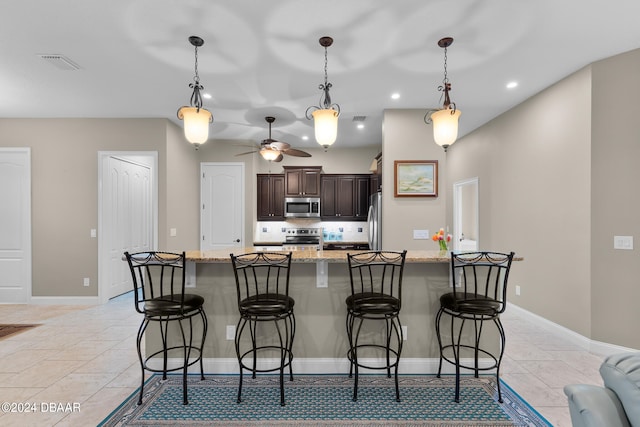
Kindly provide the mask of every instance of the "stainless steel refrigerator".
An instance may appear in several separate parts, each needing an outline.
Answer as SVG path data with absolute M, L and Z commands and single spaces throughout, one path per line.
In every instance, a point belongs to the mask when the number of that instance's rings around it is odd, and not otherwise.
M 376 192 L 370 196 L 370 201 L 367 221 L 368 223 L 368 238 L 369 248 L 372 250 L 382 250 L 381 231 L 381 192 Z

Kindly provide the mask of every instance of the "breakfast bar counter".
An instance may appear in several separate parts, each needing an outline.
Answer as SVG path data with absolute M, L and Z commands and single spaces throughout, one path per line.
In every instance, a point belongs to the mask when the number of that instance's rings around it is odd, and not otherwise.
M 346 316 L 345 300 L 350 294 L 350 283 L 346 253 L 363 251 L 317 250 L 292 251 L 292 264 L 290 274 L 290 296 L 295 299 L 296 332 L 293 348 L 294 356 L 294 373 L 325 373 L 348 372 L 348 363 L 346 357 L 348 343 L 345 326 Z M 407 254 L 403 278 L 401 324 L 406 327 L 404 346 L 401 359 L 400 373 L 433 373 L 437 371 L 439 353 L 434 323 L 439 306 L 439 297 L 450 290 L 449 268 L 450 255 L 446 252 L 410 250 Z M 186 251 L 187 261 L 195 264 L 195 287 L 187 291 L 201 295 L 205 298 L 205 308 L 209 321 L 209 326 L 204 354 L 207 372 L 234 373 L 238 370 L 233 337 L 235 328 L 239 318 L 234 273 L 230 258 L 231 253 L 237 255 L 257 251 L 254 247 L 201 252 L 197 250 Z

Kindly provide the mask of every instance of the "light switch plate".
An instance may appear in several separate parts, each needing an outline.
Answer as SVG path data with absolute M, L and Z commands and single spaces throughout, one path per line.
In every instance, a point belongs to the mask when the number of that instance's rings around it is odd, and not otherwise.
M 416 240 L 422 240 L 429 239 L 429 231 L 427 230 L 413 230 L 413 239 Z
M 633 236 L 614 236 L 614 249 L 629 250 L 633 250 Z

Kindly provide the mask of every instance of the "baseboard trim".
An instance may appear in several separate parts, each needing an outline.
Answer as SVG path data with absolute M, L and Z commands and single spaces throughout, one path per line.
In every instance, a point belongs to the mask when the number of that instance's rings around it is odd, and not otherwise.
M 42 305 L 98 305 L 99 301 L 98 297 L 94 296 L 90 297 L 74 296 L 49 296 L 43 297 L 37 296 L 33 296 L 29 299 L 31 304 Z
M 294 358 L 292 367 L 294 374 L 345 374 L 349 372 L 349 361 L 345 358 Z M 401 358 L 399 374 L 428 375 L 435 375 L 438 369 L 439 359 L 433 358 Z M 234 358 L 204 358 L 203 365 L 205 373 L 216 374 L 239 374 L 238 361 Z M 275 366 L 279 363 L 279 359 L 261 359 L 257 368 L 263 368 L 267 366 Z M 444 361 L 442 371 L 443 375 L 455 374 L 454 366 Z M 384 360 L 370 358 L 362 361 L 371 366 L 381 365 Z M 480 369 L 491 365 L 492 359 L 479 359 Z M 168 366 L 179 366 L 181 359 L 171 358 Z M 382 373 L 385 371 L 365 369 L 360 368 L 361 373 Z M 189 373 L 199 373 L 199 368 L 196 363 L 189 368 Z M 472 359 L 463 359 L 462 362 L 468 365 L 472 363 Z M 461 369 L 461 373 L 469 374 L 474 371 Z M 494 373 L 494 370 L 489 370 L 488 373 Z
M 510 303 L 507 307 L 508 310 L 515 311 L 517 315 L 527 320 L 537 324 L 543 328 L 561 336 L 569 342 L 580 347 L 585 350 L 599 355 L 606 356 L 618 353 L 627 352 L 636 352 L 640 350 L 592 340 L 569 329 L 531 312 L 516 305 Z

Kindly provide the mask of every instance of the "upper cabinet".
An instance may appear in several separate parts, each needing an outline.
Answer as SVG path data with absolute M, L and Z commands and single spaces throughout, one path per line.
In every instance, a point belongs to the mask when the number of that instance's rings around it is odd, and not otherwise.
M 322 220 L 358 221 L 366 220 L 368 211 L 369 199 L 369 175 L 345 174 L 323 174 L 321 180 L 321 216 Z
M 294 167 L 288 166 L 283 166 L 285 181 L 285 197 L 319 197 L 320 195 L 321 166 Z
M 280 221 L 284 220 L 285 176 L 282 174 L 257 174 L 257 219 L 260 221 Z

